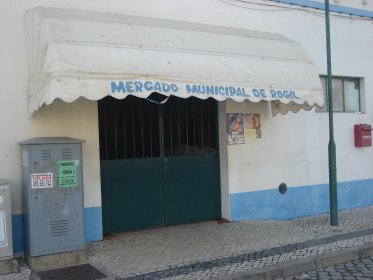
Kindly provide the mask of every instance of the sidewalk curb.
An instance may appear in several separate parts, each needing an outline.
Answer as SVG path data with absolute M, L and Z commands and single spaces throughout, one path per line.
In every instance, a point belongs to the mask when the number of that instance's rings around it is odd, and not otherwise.
M 241 272 L 218 278 L 220 280 L 268 280 L 295 275 L 304 272 L 322 268 L 346 262 L 371 256 L 373 256 L 373 243 L 366 244 L 342 249 L 328 253 L 305 258 L 272 265 L 265 266 L 259 269 Z

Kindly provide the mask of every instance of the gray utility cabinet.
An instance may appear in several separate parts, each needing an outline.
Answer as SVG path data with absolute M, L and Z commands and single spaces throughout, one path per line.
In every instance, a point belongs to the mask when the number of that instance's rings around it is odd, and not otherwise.
M 11 203 L 10 186 L 9 182 L 5 180 L 0 180 L 0 260 L 11 259 L 13 256 L 12 229 L 12 224 L 11 217 L 12 219 L 11 210 Z
M 38 256 L 85 249 L 84 225 L 83 183 L 82 164 L 82 140 L 63 137 L 51 137 L 49 138 L 35 138 L 21 142 L 22 150 L 23 199 L 25 219 L 25 251 L 28 256 Z

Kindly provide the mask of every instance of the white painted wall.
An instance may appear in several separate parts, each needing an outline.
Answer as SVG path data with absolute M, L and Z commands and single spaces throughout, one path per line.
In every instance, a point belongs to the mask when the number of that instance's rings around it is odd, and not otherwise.
M 85 206 L 101 206 L 100 188 L 97 105 L 94 101 L 80 100 L 71 104 L 56 102 L 51 106 L 43 108 L 32 118 L 28 120 L 27 109 L 27 90 L 29 77 L 24 16 L 26 10 L 38 6 L 48 6 L 155 17 L 244 28 L 279 33 L 302 44 L 316 65 L 321 75 L 326 73 L 326 66 L 324 20 L 322 16 L 302 10 L 284 10 L 272 8 L 266 11 L 251 10 L 256 6 L 251 4 L 241 7 L 217 0 L 137 0 L 79 0 L 1 0 L 0 5 L 0 177 L 11 180 L 12 186 L 13 209 L 15 213 L 21 212 L 21 160 L 20 149 L 16 142 L 38 136 L 66 136 L 86 139 L 87 143 L 83 145 L 85 193 Z M 222 153 L 227 148 L 227 153 L 221 157 L 228 165 L 228 173 L 222 169 L 223 188 L 229 187 L 229 192 L 241 192 L 274 188 L 283 181 L 292 186 L 326 183 L 328 179 L 327 154 L 328 130 L 328 119 L 326 113 L 304 112 L 271 118 L 268 104 L 234 103 L 227 101 L 225 105 L 227 112 L 262 113 L 263 138 L 242 145 L 221 147 Z M 366 114 L 355 114 L 343 113 L 335 114 L 335 136 L 337 145 L 338 177 L 340 181 L 371 178 L 373 173 L 373 148 L 355 148 L 353 144 L 353 124 L 358 123 L 373 123 L 373 113 L 371 108 L 373 103 L 373 70 L 371 66 L 373 43 L 373 21 L 350 17 L 331 16 L 332 34 L 333 75 L 364 77 L 366 97 Z M 229 203 L 226 196 L 223 200 L 224 215 L 229 215 Z M 220 105 L 220 119 L 224 119 L 225 113 Z M 276 5 L 275 2 L 255 0 L 260 3 L 270 3 Z M 224 139 L 224 132 L 220 131 L 220 137 Z M 359 8 L 367 8 L 362 3 Z M 223 195 L 229 194 L 226 188 Z M 222 139 L 221 146 L 226 144 Z

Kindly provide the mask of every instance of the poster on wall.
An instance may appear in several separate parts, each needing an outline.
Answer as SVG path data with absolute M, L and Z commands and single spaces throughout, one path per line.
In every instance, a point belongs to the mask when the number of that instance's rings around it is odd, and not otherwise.
M 243 118 L 243 114 L 241 113 L 228 113 L 226 114 L 227 126 L 227 145 L 244 144 L 245 142 L 244 135 Z
M 6 222 L 5 217 L 6 219 L 5 212 L 3 210 L 0 210 L 0 248 L 2 247 L 6 247 L 8 245 L 7 242 Z
M 261 124 L 260 119 L 261 118 L 260 114 L 244 114 L 244 129 L 245 139 L 249 140 L 251 139 L 255 139 L 262 138 Z

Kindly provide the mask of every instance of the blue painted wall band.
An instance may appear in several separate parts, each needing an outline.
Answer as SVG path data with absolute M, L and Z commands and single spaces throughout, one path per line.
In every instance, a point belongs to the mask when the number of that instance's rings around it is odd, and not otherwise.
M 282 219 L 289 219 L 329 212 L 329 184 L 321 184 L 319 185 L 293 187 L 289 188 L 284 195 L 280 194 L 277 188 L 268 190 L 230 194 L 230 199 L 231 221 Z M 338 183 L 338 206 L 339 210 L 373 205 L 373 179 L 362 180 L 343 182 Z
M 340 13 L 364 17 L 373 18 L 373 11 L 365 10 L 354 8 L 332 4 L 331 6 L 330 4 L 330 11 Z M 271 0 L 274 2 L 282 3 L 301 6 L 311 8 L 323 10 L 325 9 L 325 4 L 321 2 L 318 2 L 310 0 Z
M 103 234 L 102 213 L 102 208 L 100 207 L 92 207 L 90 208 L 85 208 L 85 238 L 86 242 L 91 242 L 101 240 L 103 239 Z
M 102 213 L 102 207 L 90 207 L 84 209 L 85 221 L 85 238 L 86 242 L 91 242 L 101 240 L 103 239 Z M 16 256 L 23 252 L 24 248 L 24 237 L 23 214 L 16 214 L 12 215 L 13 243 L 13 251 Z
M 12 215 L 12 228 L 13 246 L 13 250 L 14 254 L 21 252 L 24 250 L 24 237 L 23 232 L 24 234 L 23 218 L 24 214 L 14 214 L 16 215 Z
M 295 187 L 288 188 L 287 194 L 281 195 L 277 188 L 269 190 L 239 193 L 230 194 L 231 221 L 277 219 L 288 219 L 328 212 L 329 210 L 329 188 L 328 184 L 321 184 L 315 185 Z M 343 209 L 361 207 L 373 205 L 373 179 L 360 180 L 338 183 L 338 197 L 339 209 Z M 102 213 L 102 207 L 85 208 L 85 238 L 87 242 L 97 241 L 103 239 Z M 23 214 L 17 214 L 12 216 L 13 233 L 13 250 L 15 254 L 23 251 L 24 247 L 23 232 L 24 232 L 23 221 Z

